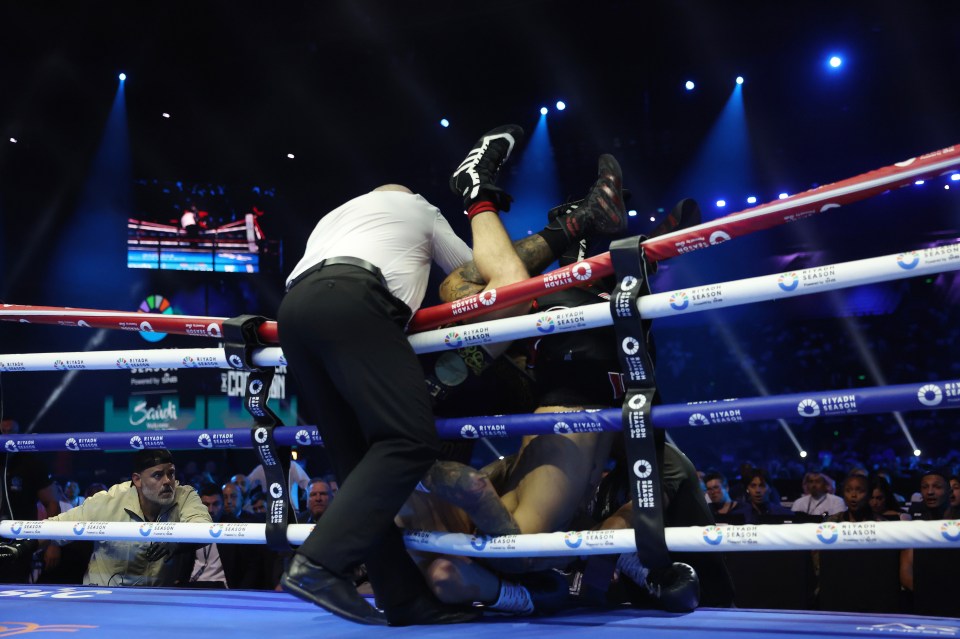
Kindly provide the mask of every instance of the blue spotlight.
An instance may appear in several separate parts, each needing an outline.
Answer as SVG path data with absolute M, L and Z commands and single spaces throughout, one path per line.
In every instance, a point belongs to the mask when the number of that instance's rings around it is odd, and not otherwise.
M 691 91 L 695 88 L 695 84 L 693 81 L 687 80 L 684 86 L 687 91 Z
M 125 81 L 127 78 L 126 74 L 124 73 L 120 73 L 118 77 L 121 82 Z
M 449 127 L 450 123 L 448 119 L 444 118 L 443 117 L 440 121 L 440 125 L 444 128 L 445 128 Z
M 722 208 L 726 206 L 726 201 L 722 199 L 720 199 L 716 201 L 716 205 L 718 208 Z
M 628 211 L 628 216 L 633 217 L 637 216 L 637 211 L 632 209 Z
M 914 184 L 919 186 L 925 184 L 925 182 L 923 179 L 919 179 L 915 181 Z
M 556 104 L 556 110 L 561 111 L 565 110 L 566 106 L 565 102 L 561 101 L 557 101 Z
M 656 221 L 656 217 L 655 216 L 651 216 L 650 219 L 651 222 L 655 222 Z
M 540 112 L 541 115 L 547 115 L 548 111 L 547 107 L 543 106 L 545 107 L 541 107 Z
M 778 195 L 779 200 L 780 199 L 785 199 L 790 196 L 785 192 L 783 192 Z
M 741 76 L 737 76 L 736 80 L 736 84 L 738 85 L 742 85 L 744 82 L 744 78 Z
M 842 64 L 842 58 L 835 56 L 830 57 L 828 63 L 830 67 L 835 68 L 839 68 Z
M 955 173 L 950 176 L 951 181 L 960 181 L 960 174 L 956 173 Z
M 757 202 L 757 198 L 755 196 L 751 196 L 747 198 L 747 203 L 750 204 L 754 204 Z

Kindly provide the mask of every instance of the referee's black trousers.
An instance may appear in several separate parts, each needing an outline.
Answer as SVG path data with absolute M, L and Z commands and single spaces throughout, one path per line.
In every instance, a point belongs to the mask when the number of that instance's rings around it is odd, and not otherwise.
M 389 613 L 426 593 L 426 584 L 404 547 L 401 531 L 394 525 L 394 516 L 437 458 L 440 444 L 422 369 L 403 331 L 411 311 L 372 274 L 355 266 L 330 265 L 307 276 L 287 293 L 278 310 L 278 326 L 281 346 L 306 403 L 318 421 L 319 430 L 341 483 L 338 493 L 298 552 L 328 569 L 346 575 L 355 566 L 364 562 L 379 604 Z

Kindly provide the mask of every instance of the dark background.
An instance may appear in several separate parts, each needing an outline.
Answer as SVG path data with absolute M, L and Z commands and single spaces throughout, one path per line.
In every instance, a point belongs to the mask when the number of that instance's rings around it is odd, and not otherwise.
M 602 151 L 617 155 L 633 195 L 631 232 L 649 231 L 649 217 L 686 194 L 701 200 L 706 218 L 720 214 L 712 203 L 720 195 L 732 202 L 722 214 L 738 211 L 749 193 L 764 202 L 960 142 L 959 10 L 954 3 L 497 1 L 479 3 L 351 0 L 322 2 L 4 3 L 0 11 L 0 299 L 9 303 L 133 310 L 150 291 L 165 294 L 185 314 L 275 313 L 284 278 L 301 254 L 307 235 L 323 212 L 383 182 L 400 182 L 429 197 L 467 238 L 458 200 L 445 187 L 449 174 L 481 132 L 512 121 L 532 132 L 544 104 L 562 195 L 583 195 Z M 671 402 L 759 394 L 740 364 L 749 360 L 771 393 L 880 384 L 852 346 L 851 322 L 860 332 L 889 384 L 960 377 L 954 343 L 959 285 L 947 276 L 871 288 L 862 304 L 842 294 L 835 305 L 823 295 L 657 323 L 656 334 L 671 356 L 660 365 L 664 398 Z M 663 290 L 784 270 L 790 256 L 805 255 L 810 266 L 914 249 L 956 236 L 960 185 L 947 192 L 938 180 L 666 263 L 654 287 Z M 283 274 L 140 273 L 125 270 L 125 227 L 135 178 L 274 189 L 276 200 L 263 226 L 284 248 Z M 778 424 L 674 432 L 698 466 L 797 457 Z M 35 425 L 37 433 L 101 429 L 103 395 L 125 385 L 127 372 L 79 375 Z M 839 456 L 839 448 L 866 452 L 877 441 L 907 465 L 911 452 L 891 417 L 795 427 L 804 448 Z M 730 96 L 735 75 L 743 75 L 746 165 L 729 192 L 719 194 L 709 177 L 726 173 L 722 153 L 697 163 L 698 153 Z M 91 331 L 2 324 L 0 348 L 4 353 L 147 347 L 135 334 L 111 332 L 91 347 Z M 30 424 L 65 373 L 3 375 L 3 413 Z M 934 458 L 957 446 L 953 413 L 907 416 L 920 446 Z M 123 94 L 130 156 L 99 155 L 122 71 L 128 75 Z M 831 73 L 824 63 L 833 52 L 844 56 L 844 67 Z M 560 114 L 551 108 L 558 98 L 570 105 Z M 693 93 L 682 88 L 688 78 L 698 83 Z

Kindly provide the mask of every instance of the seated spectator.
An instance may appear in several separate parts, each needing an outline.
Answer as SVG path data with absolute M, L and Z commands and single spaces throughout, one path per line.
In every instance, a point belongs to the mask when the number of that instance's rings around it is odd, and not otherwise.
M 846 507 L 843 498 L 829 492 L 829 486 L 827 478 L 820 471 L 812 471 L 805 474 L 802 482 L 804 495 L 795 501 L 792 506 L 791 511 L 813 516 L 832 515 L 844 511 Z
M 240 518 L 242 512 L 250 512 L 247 507 L 246 494 L 237 483 L 228 482 L 222 486 L 221 492 L 225 511 L 234 517 Z
M 835 522 L 852 522 L 875 521 L 882 520 L 881 516 L 875 513 L 871 507 L 868 477 L 858 474 L 847 476 L 842 485 L 843 500 L 847 510 L 828 515 L 827 520 Z
M 871 509 L 881 520 L 893 520 L 904 519 L 909 520 L 910 516 L 903 512 L 888 481 L 882 476 L 877 475 L 870 481 L 870 497 L 869 501 Z
M 950 485 L 949 507 L 945 514 L 945 518 L 952 519 L 960 519 L 960 478 L 954 476 L 949 479 Z
M 298 523 L 316 523 L 326 510 L 330 502 L 332 492 L 329 484 L 321 478 L 315 478 L 310 481 L 308 491 L 307 510 L 298 515 Z
M 725 515 L 738 506 L 739 502 L 731 500 L 728 490 L 728 483 L 726 478 L 723 474 L 714 472 L 715 473 L 708 473 L 704 478 L 704 482 L 709 503 L 710 508 L 716 518 L 717 515 Z
M 948 476 L 946 472 L 938 469 L 931 469 L 923 473 L 920 482 L 920 491 L 921 501 L 912 503 L 910 513 L 913 519 L 930 520 L 937 520 L 944 519 L 946 511 L 949 505 L 950 494 Z
M 79 484 L 75 481 L 67 481 L 64 485 L 63 489 L 66 500 L 70 503 L 71 507 L 79 506 L 85 499 L 80 490 Z
M 769 498 L 769 488 L 765 471 L 758 468 L 752 468 L 744 478 L 746 482 L 746 493 L 747 499 L 728 514 L 742 516 L 745 524 L 760 524 L 765 516 L 788 516 L 792 512 L 778 503 L 772 502 Z
M 178 485 L 172 455 L 166 449 L 144 449 L 134 455 L 131 480 L 114 485 L 106 493 L 99 493 L 75 508 L 50 518 L 51 520 L 79 522 L 93 521 L 134 522 L 211 522 L 208 512 L 193 488 Z M 95 541 L 93 553 L 83 579 L 83 584 L 106 586 L 172 586 L 175 582 L 178 569 L 176 559 L 192 555 L 197 545 L 172 542 L 131 542 Z M 0 545 L 0 557 L 19 557 L 23 552 L 32 553 L 41 544 L 34 540 L 5 540 Z M 48 542 L 42 542 L 48 549 L 56 547 Z

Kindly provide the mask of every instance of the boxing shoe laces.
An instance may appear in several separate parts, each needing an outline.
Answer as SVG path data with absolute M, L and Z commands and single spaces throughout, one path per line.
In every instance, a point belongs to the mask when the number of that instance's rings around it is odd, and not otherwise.
M 480 138 L 450 178 L 449 184 L 452 191 L 463 197 L 465 208 L 480 200 L 489 200 L 501 210 L 508 211 L 513 197 L 495 185 L 501 166 L 509 157 L 515 145 L 522 140 L 524 133 L 522 128 L 516 125 L 504 125 L 488 132 Z
M 598 162 L 598 178 L 584 199 L 556 207 L 547 214 L 552 226 L 558 223 L 570 240 L 577 240 L 593 234 L 616 235 L 627 230 L 627 220 L 621 167 L 612 155 L 602 154 Z

